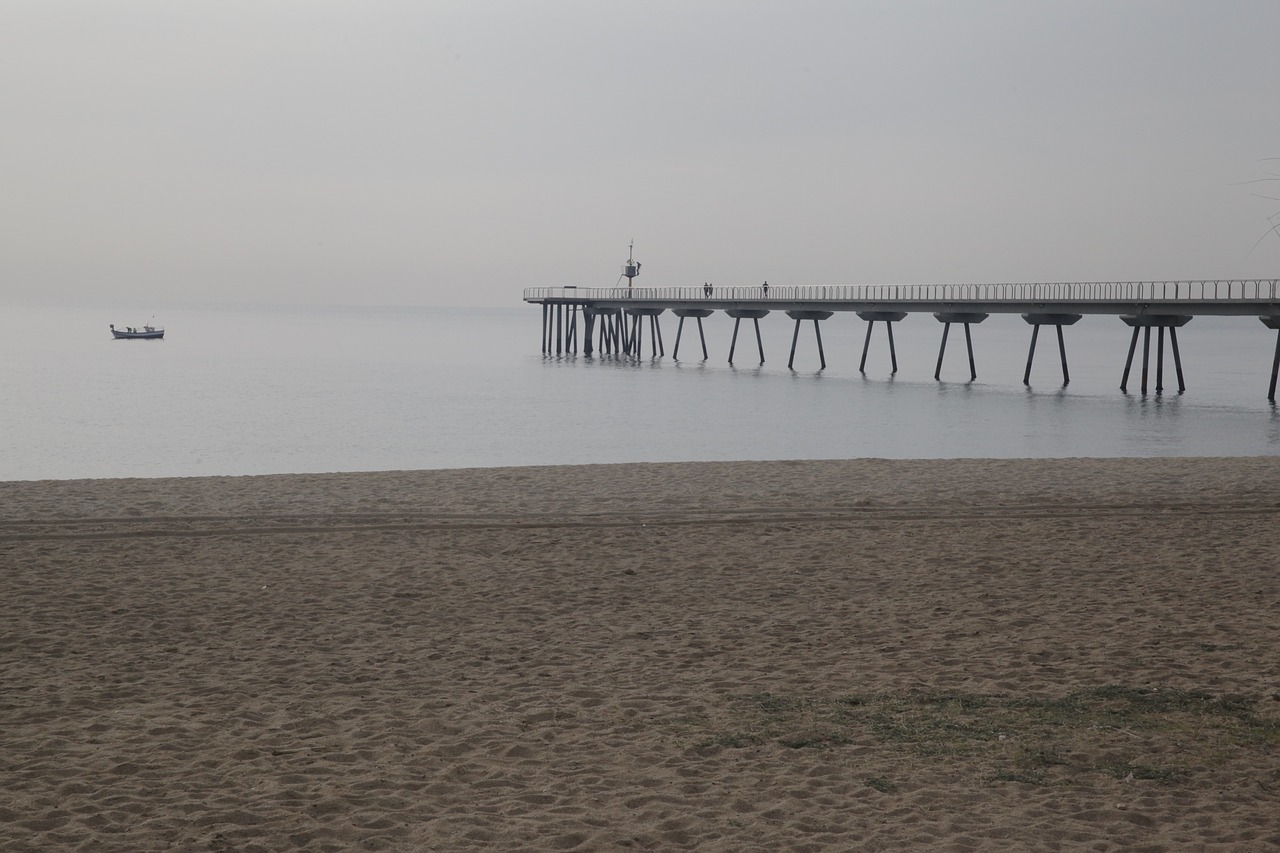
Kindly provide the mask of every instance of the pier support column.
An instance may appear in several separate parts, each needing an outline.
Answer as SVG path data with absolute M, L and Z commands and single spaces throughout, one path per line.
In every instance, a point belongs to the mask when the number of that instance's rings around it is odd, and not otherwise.
M 1141 393 L 1146 396 L 1148 389 L 1150 354 L 1150 332 L 1153 327 L 1158 330 L 1157 343 L 1157 358 L 1156 393 L 1160 395 L 1163 391 L 1163 372 L 1164 330 L 1168 329 L 1175 363 L 1179 395 L 1186 391 L 1176 333 L 1176 329 L 1184 325 L 1193 318 L 1189 315 L 1144 315 L 1123 315 L 1119 318 L 1134 330 L 1129 348 L 1121 383 L 1121 390 L 1126 393 L 1139 331 L 1143 332 L 1143 347 L 1141 383 Z
M 578 347 L 578 317 L 580 306 L 576 303 L 572 303 L 566 306 L 566 320 L 565 349 L 567 353 L 576 354 Z
M 649 318 L 651 349 L 652 357 L 658 357 L 662 348 L 660 328 L 657 317 L 666 309 L 660 308 L 627 308 L 626 313 L 632 315 L 632 336 L 628 353 L 638 358 L 642 356 L 643 338 L 643 318 Z
M 616 311 L 612 309 L 608 309 L 600 314 L 600 349 L 603 354 L 613 354 L 615 351 L 614 336 L 614 323 L 616 315 Z
M 640 347 L 642 343 L 642 328 L 638 317 L 627 311 L 622 318 L 622 351 L 625 355 L 638 357 L 640 353 Z
M 902 320 L 907 316 L 907 312 L 895 311 L 859 311 L 856 315 L 868 323 L 859 369 L 860 373 L 865 373 L 865 366 L 873 328 L 876 321 L 883 321 L 886 327 L 892 368 L 891 375 L 895 375 L 898 369 L 893 333 L 893 323 Z
M 623 355 L 630 355 L 632 346 L 630 334 L 630 330 L 625 313 L 620 309 L 615 319 L 615 331 L 617 343 L 617 353 Z
M 1062 326 L 1067 325 L 1072 325 L 1079 321 L 1082 315 L 1076 314 L 1049 314 L 1028 313 L 1021 315 L 1024 320 L 1033 326 L 1033 331 L 1023 381 L 1024 385 L 1028 386 L 1040 325 L 1052 325 L 1056 328 L 1064 386 L 1068 385 L 1070 381 Z
M 1157 352 L 1156 393 L 1161 394 L 1164 388 L 1163 382 L 1164 368 L 1164 349 L 1165 327 L 1161 326 L 1157 328 L 1158 341 Z
M 1277 331 L 1277 339 L 1270 378 L 1268 394 L 1268 400 L 1274 403 L 1277 384 L 1277 378 L 1280 373 L 1280 316 L 1268 316 L 1259 318 L 1267 327 Z
M 793 369 L 793 364 L 800 327 L 803 320 L 813 320 L 815 333 L 820 358 L 821 370 L 826 368 L 825 354 L 823 348 L 819 323 L 833 316 L 833 312 L 829 311 L 803 310 L 789 310 L 785 313 L 795 321 L 795 328 L 788 365 L 788 369 Z
M 611 322 L 612 332 L 612 336 L 614 343 L 614 354 L 619 355 L 625 355 L 629 351 L 628 334 L 628 330 L 624 313 L 619 308 L 614 314 Z
M 584 305 L 582 309 L 583 319 L 583 354 L 590 357 L 593 353 L 593 336 L 596 316 L 596 312 L 592 307 Z
M 735 350 L 739 324 L 742 319 L 750 319 L 754 322 L 761 363 L 762 365 L 765 361 L 762 339 L 759 327 L 759 320 L 770 312 L 766 309 L 727 309 L 726 313 L 735 320 L 734 332 L 729 355 L 729 363 L 732 364 Z
M 704 362 L 708 357 L 702 323 L 702 319 L 709 316 L 713 313 L 711 309 L 697 309 L 679 308 L 672 309 L 674 314 L 680 318 L 675 343 L 673 349 L 673 359 L 678 360 L 678 352 L 684 319 L 692 317 L 697 321 L 699 334 L 702 345 Z
M 653 355 L 665 355 L 665 351 L 658 316 L 655 314 L 650 317 L 651 333 L 651 346 L 656 346 L 656 351 Z
M 940 322 L 944 323 L 944 329 L 935 374 L 935 380 L 939 380 L 948 336 L 949 328 L 952 323 L 962 323 L 964 327 L 971 377 L 971 381 L 976 380 L 976 366 L 973 353 L 970 326 L 985 320 L 989 315 L 985 313 L 955 312 L 938 312 L 933 315 Z
M 623 355 L 627 352 L 626 334 L 627 332 L 625 318 L 621 310 L 617 309 L 610 316 L 610 337 L 612 344 L 612 353 L 616 355 Z
M 600 329 L 599 333 L 600 337 L 599 348 L 602 353 L 612 355 L 618 353 L 619 349 L 617 327 L 618 309 L 604 309 L 600 314 Z

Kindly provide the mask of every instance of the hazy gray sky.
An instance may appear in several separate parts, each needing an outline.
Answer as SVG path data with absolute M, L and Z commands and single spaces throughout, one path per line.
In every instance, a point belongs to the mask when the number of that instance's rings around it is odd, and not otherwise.
M 10 294 L 129 299 L 471 305 L 517 304 L 522 286 L 612 286 L 634 238 L 644 285 L 842 283 L 1280 277 L 1280 236 L 1252 248 L 1280 204 L 1250 194 L 1280 195 L 1280 183 L 1240 184 L 1280 170 L 1278 106 L 1280 2 L 1219 0 L 968 0 L 775 0 L 578 0 L 279 0 L 9 0 L 0 4 L 0 188 L 0 289 Z

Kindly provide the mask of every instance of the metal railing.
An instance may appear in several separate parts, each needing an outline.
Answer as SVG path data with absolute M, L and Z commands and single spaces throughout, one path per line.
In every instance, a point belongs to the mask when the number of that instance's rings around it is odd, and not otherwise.
M 1275 301 L 1280 298 L 1280 279 L 1253 279 L 1249 280 L 1221 280 L 960 284 L 809 286 L 788 286 L 714 287 L 708 292 L 704 287 L 616 288 L 526 288 L 523 297 L 525 301 L 538 302 L 546 300 L 652 302 L 743 301 L 820 302 L 1016 302 L 1039 303 L 1102 302 Z

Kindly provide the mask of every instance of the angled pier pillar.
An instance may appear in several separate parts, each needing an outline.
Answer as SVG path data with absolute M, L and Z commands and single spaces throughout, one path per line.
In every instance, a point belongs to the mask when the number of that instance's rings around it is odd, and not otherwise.
M 1280 316 L 1265 316 L 1259 318 L 1267 327 L 1277 331 L 1277 340 L 1271 373 L 1268 394 L 1268 400 L 1274 403 L 1277 384 L 1277 377 L 1280 372 Z
M 596 338 L 596 343 L 592 346 L 602 354 L 608 352 L 607 345 L 609 312 L 606 310 L 592 309 L 595 316 L 593 327 Z
M 617 354 L 630 354 L 632 345 L 631 342 L 630 333 L 624 312 L 620 308 L 615 316 L 614 324 L 615 330 L 615 339 L 617 343 Z
M 1176 329 L 1184 325 L 1193 318 L 1189 315 L 1144 315 L 1123 315 L 1119 318 L 1127 325 L 1133 328 L 1133 332 L 1120 387 L 1123 392 L 1127 393 L 1127 385 L 1136 348 L 1139 332 L 1143 332 L 1143 356 L 1141 382 L 1141 394 L 1148 394 L 1148 386 L 1150 351 L 1150 333 L 1152 328 L 1158 329 L 1156 390 L 1156 394 L 1163 393 L 1163 371 L 1164 331 L 1168 328 L 1178 383 L 1178 394 L 1186 391 L 1176 333 Z
M 643 340 L 643 327 L 642 318 L 646 317 L 650 318 L 650 332 L 651 352 L 653 357 L 658 357 L 662 345 L 660 328 L 657 318 L 666 309 L 662 308 L 627 308 L 625 312 L 633 317 L 632 334 L 628 353 L 637 357 L 642 356 Z M 661 354 L 665 354 L 664 350 Z
M 602 353 L 611 354 L 615 353 L 615 327 L 616 311 L 612 309 L 606 309 L 600 313 L 599 334 L 599 348 Z
M 578 350 L 578 317 L 581 307 L 579 304 L 574 303 L 567 306 L 567 326 L 565 346 L 566 351 L 570 353 L 576 353 Z
M 1024 385 L 1028 386 L 1040 325 L 1052 325 L 1056 328 L 1063 378 L 1063 386 L 1069 385 L 1070 380 L 1068 368 L 1062 326 L 1067 325 L 1073 325 L 1081 319 L 1082 315 L 1076 314 L 1044 313 L 1026 313 L 1021 315 L 1025 322 L 1032 325 L 1033 329 L 1026 367 L 1023 380 Z
M 590 306 L 583 305 L 582 309 L 583 321 L 583 354 L 590 357 L 593 353 L 593 337 L 597 313 L 595 309 Z
M 703 360 L 707 361 L 708 357 L 702 321 L 703 318 L 708 317 L 713 313 L 712 309 L 701 309 L 678 308 L 672 309 L 674 314 L 680 318 L 673 350 L 673 359 L 678 360 L 678 353 L 684 319 L 692 317 L 696 319 L 703 353 Z
M 651 332 L 651 341 L 656 341 L 657 355 L 665 355 L 665 349 L 661 332 L 661 329 L 657 314 L 650 316 Z
M 740 321 L 744 319 L 751 319 L 754 323 L 761 364 L 765 363 L 763 344 L 758 321 L 770 312 L 766 309 L 726 309 L 726 313 L 735 320 L 733 336 L 728 361 L 732 365 Z
M 982 322 L 990 316 L 986 313 L 960 312 L 938 312 L 933 315 L 938 321 L 944 324 L 943 334 L 935 374 L 935 380 L 940 379 L 940 373 L 943 361 L 950 325 L 954 323 L 962 323 L 964 327 L 971 375 L 971 381 L 976 380 L 976 367 L 973 352 L 970 325 Z
M 785 313 L 795 321 L 795 327 L 788 365 L 788 369 L 793 369 L 793 364 L 800 327 L 802 322 L 806 320 L 813 320 L 814 328 L 820 358 L 821 370 L 826 368 L 825 354 L 822 343 L 819 323 L 823 320 L 829 319 L 835 312 L 815 310 L 789 310 Z
M 896 374 L 898 368 L 893 333 L 893 323 L 904 319 L 908 313 L 901 311 L 859 311 L 856 315 L 867 322 L 867 330 L 859 368 L 860 373 L 865 373 L 865 366 L 873 328 L 876 321 L 883 321 L 886 327 L 892 368 L 891 375 Z
M 625 350 L 623 340 L 625 329 L 621 310 L 614 308 L 598 310 L 600 340 L 599 347 L 600 351 L 607 354 L 622 354 Z

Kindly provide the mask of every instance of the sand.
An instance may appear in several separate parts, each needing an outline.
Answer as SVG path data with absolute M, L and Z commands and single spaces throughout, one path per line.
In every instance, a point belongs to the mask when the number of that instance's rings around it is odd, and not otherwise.
M 594 466 L 223 478 L 0 483 L 0 850 L 555 850 L 1252 850 L 1280 846 L 1280 458 L 1250 459 L 859 461 Z

